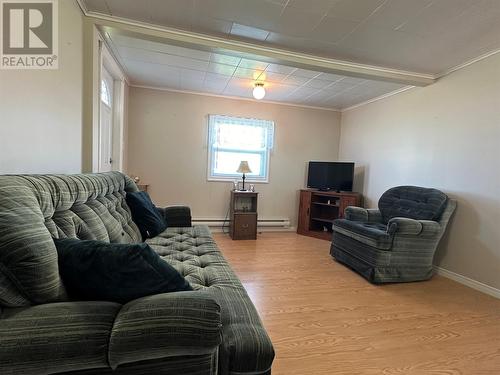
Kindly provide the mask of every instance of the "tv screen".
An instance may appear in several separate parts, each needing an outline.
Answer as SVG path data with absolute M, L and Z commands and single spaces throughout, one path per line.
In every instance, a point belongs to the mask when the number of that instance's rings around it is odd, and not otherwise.
M 354 171 L 354 163 L 350 162 L 331 162 L 309 161 L 307 187 L 316 189 L 325 190 L 348 191 L 352 191 Z

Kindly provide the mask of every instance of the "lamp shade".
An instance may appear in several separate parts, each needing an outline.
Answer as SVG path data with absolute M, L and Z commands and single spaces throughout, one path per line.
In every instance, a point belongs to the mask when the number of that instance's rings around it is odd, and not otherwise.
M 250 173 L 252 172 L 250 168 L 249 169 L 248 161 L 241 161 L 237 171 L 235 172 L 240 173 Z

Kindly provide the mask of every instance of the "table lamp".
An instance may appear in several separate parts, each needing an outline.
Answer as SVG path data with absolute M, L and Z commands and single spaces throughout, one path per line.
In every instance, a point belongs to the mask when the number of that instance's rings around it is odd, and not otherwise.
M 250 173 L 252 172 L 250 168 L 249 169 L 248 161 L 241 161 L 237 171 L 235 172 L 240 173 L 244 174 L 243 175 L 242 177 L 243 181 L 242 187 L 242 191 L 245 191 L 245 175 L 246 173 Z

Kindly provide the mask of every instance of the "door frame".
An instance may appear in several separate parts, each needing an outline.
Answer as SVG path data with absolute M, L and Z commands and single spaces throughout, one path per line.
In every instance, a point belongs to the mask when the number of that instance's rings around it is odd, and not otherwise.
M 112 160 L 113 158 L 112 170 L 123 172 L 124 162 L 124 143 L 125 105 L 125 93 L 127 81 L 127 77 L 111 51 L 105 40 L 96 28 L 94 38 L 95 49 L 97 53 L 96 65 L 94 65 L 96 74 L 93 75 L 93 96 L 92 100 L 94 109 L 92 119 L 92 153 L 91 172 L 99 172 L 100 148 L 100 115 L 101 107 L 100 90 L 102 74 L 103 65 L 113 78 L 113 100 L 112 115 L 113 119 L 112 128 Z

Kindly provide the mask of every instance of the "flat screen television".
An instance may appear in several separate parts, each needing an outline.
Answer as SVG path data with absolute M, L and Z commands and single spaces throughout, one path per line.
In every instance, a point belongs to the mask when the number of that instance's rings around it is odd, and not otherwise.
M 308 172 L 307 187 L 310 188 L 322 190 L 348 191 L 352 191 L 353 186 L 354 166 L 354 162 L 332 162 L 310 161 L 308 167 Z

